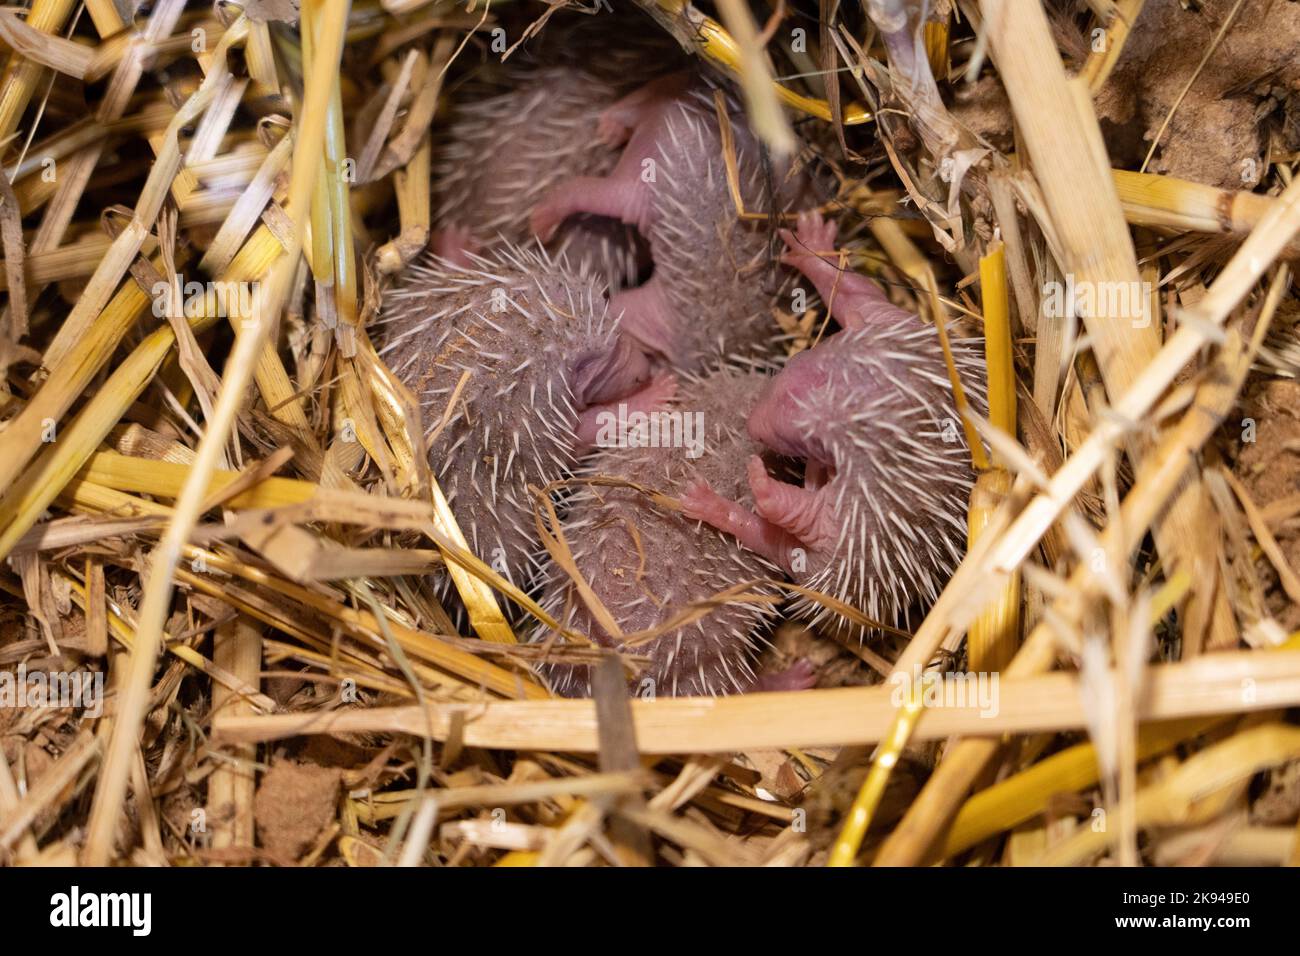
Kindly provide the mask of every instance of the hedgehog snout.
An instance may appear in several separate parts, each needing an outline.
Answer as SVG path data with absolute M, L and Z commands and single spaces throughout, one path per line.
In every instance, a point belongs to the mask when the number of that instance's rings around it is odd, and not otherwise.
M 814 456 L 814 450 L 817 446 L 813 436 L 796 426 L 795 422 L 807 416 L 803 412 L 808 395 L 826 383 L 827 377 L 821 365 L 812 354 L 805 352 L 793 357 L 784 369 L 768 383 L 747 419 L 747 429 L 752 438 L 781 455 L 798 458 Z
M 612 347 L 582 353 L 573 365 L 573 392 L 581 409 L 628 396 L 639 390 L 651 377 L 652 370 L 649 358 L 625 337 L 620 335 Z

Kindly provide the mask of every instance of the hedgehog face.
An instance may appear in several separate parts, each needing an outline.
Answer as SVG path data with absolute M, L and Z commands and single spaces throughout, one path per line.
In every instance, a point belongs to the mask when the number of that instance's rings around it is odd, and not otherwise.
M 889 303 L 869 278 L 845 270 L 832 250 L 835 229 L 814 213 L 800 217 L 797 234 L 783 233 L 788 249 L 783 259 L 811 279 L 843 330 L 796 357 L 772 381 L 747 421 L 751 436 L 778 452 L 807 459 L 802 486 L 770 477 L 760 457 L 751 459 L 748 477 L 754 507 L 720 494 L 704 480 L 694 482 L 680 497 L 683 513 L 736 537 L 743 545 L 785 566 L 800 583 L 860 608 L 873 620 L 900 619 L 917 600 L 933 601 L 960 560 L 972 475 L 965 443 L 944 441 L 933 429 L 937 419 L 958 419 L 951 400 L 948 363 L 935 328 Z M 987 408 L 980 382 L 985 376 L 977 342 L 952 340 L 952 359 L 977 410 Z M 795 612 L 818 620 L 829 612 L 801 597 Z
M 572 388 L 577 408 L 581 410 L 629 396 L 640 390 L 650 380 L 651 370 L 649 359 L 624 336 L 620 335 L 612 345 L 583 351 L 572 362 Z
M 691 485 L 680 499 L 685 514 L 735 536 L 743 545 L 784 566 L 800 583 L 862 609 L 872 620 L 896 620 L 918 599 L 932 601 L 958 561 L 965 532 L 965 505 L 971 481 L 969 458 L 962 444 L 944 442 L 932 431 L 935 418 L 953 417 L 943 355 L 934 328 L 911 322 L 871 323 L 828 337 L 815 348 L 794 358 L 772 381 L 748 420 L 751 436 L 777 451 L 807 459 L 803 484 L 774 480 L 759 457 L 751 459 L 748 478 L 754 506 L 720 494 L 704 480 Z M 967 342 L 952 343 L 959 370 L 972 370 L 978 354 Z M 798 611 L 818 619 L 827 612 L 805 601 Z M 982 394 L 968 385 L 967 394 L 982 408 Z

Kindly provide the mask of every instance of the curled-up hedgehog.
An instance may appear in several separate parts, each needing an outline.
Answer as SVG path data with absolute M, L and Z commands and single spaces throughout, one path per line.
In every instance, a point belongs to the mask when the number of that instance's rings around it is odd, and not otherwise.
M 645 411 L 671 395 L 673 382 L 664 376 L 653 378 L 645 355 L 619 330 L 617 317 L 610 313 L 604 285 L 597 277 L 537 250 L 500 244 L 489 257 L 469 254 L 470 265 L 460 266 L 434 256 L 407 270 L 400 284 L 387 294 L 381 319 L 382 353 L 392 369 L 420 402 L 431 466 L 472 549 L 518 586 L 526 586 L 538 563 L 530 484 L 541 487 L 567 476 L 595 438 L 601 410 L 619 405 Z
M 883 624 L 901 620 L 916 601 L 932 601 L 959 561 L 965 544 L 967 503 L 974 476 L 936 328 L 888 302 L 881 290 L 866 277 L 838 269 L 834 254 L 835 226 L 814 213 L 800 218 L 797 236 L 785 231 L 785 261 L 807 275 L 844 329 L 796 356 L 774 377 L 748 418 L 748 433 L 766 449 L 806 461 L 802 486 L 771 477 L 761 456 L 751 456 L 747 469 L 751 505 L 718 488 L 703 474 L 681 496 L 686 515 L 708 522 L 787 570 L 798 583 L 843 601 Z M 982 405 L 982 362 L 975 342 L 955 341 L 950 344 L 967 396 Z M 803 597 L 796 602 L 796 612 L 818 619 L 829 613 Z
M 483 250 L 499 239 L 523 245 L 531 238 L 528 214 L 550 189 L 569 178 L 606 175 L 618 161 L 618 150 L 590 135 L 595 117 L 637 86 L 674 67 L 681 58 L 661 31 L 619 31 L 604 21 L 629 18 L 601 16 L 556 30 L 548 29 L 504 71 L 505 87 L 496 92 L 484 82 L 478 81 L 437 137 L 434 160 L 435 230 L 433 245 L 438 254 L 464 264 L 464 253 Z M 633 228 L 608 218 L 577 214 L 562 222 L 546 245 L 550 252 L 591 268 L 614 288 L 635 284 L 648 257 Z
M 612 302 L 613 311 L 624 314 L 624 329 L 675 369 L 698 374 L 721 358 L 770 356 L 776 336 L 771 310 L 779 292 L 780 274 L 771 260 L 767 224 L 741 219 L 730 189 L 722 131 L 714 94 L 699 76 L 683 72 L 653 80 L 601 113 L 596 135 L 611 146 L 625 144 L 617 164 L 608 175 L 577 176 L 551 189 L 532 213 L 532 227 L 545 240 L 574 214 L 607 216 L 636 227 L 648 243 L 654 271 L 645 284 L 618 292 Z M 803 172 L 769 160 L 734 100 L 725 97 L 725 120 L 732 133 L 738 190 L 746 212 L 772 214 L 814 205 L 812 180 Z
M 762 556 L 739 546 L 735 540 L 658 503 L 635 488 L 581 483 L 571 498 L 563 528 L 578 570 L 625 636 L 658 628 L 689 605 L 742 583 L 780 578 L 780 571 Z M 615 477 L 670 497 L 680 494 L 694 474 L 705 475 L 714 487 L 745 501 L 745 462 L 762 450 L 745 432 L 745 417 L 769 379 L 764 371 L 724 367 L 703 378 L 684 381 L 670 410 L 663 410 L 629 428 L 601 436 L 602 449 L 583 470 L 583 478 Z M 541 604 L 562 624 L 585 633 L 601 645 L 651 658 L 637 685 L 639 695 L 718 695 L 755 690 L 800 689 L 812 685 L 812 668 L 802 660 L 781 673 L 756 677 L 752 664 L 756 640 L 774 609 L 767 603 L 724 603 L 702 618 L 630 646 L 601 627 L 564 570 L 552 564 L 543 579 Z M 590 694 L 589 667 L 554 664 L 546 669 L 555 688 L 567 696 Z M 774 596 L 771 585 L 757 585 L 748 590 Z M 533 637 L 543 641 L 553 632 L 541 626 Z

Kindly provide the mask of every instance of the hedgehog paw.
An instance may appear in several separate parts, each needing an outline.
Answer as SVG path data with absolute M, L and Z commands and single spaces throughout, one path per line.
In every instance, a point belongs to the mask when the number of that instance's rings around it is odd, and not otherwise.
M 703 478 L 695 478 L 689 482 L 679 499 L 683 514 L 689 519 L 706 523 L 720 531 L 734 536 L 746 543 L 745 539 L 754 524 L 762 520 L 739 504 L 720 495 Z
M 602 111 L 597 125 L 597 138 L 604 145 L 612 148 L 620 146 L 627 142 L 636 128 L 648 120 L 655 111 L 680 94 L 687 84 L 689 74 L 675 73 L 654 79 L 633 91 Z
M 795 232 L 783 228 L 779 233 L 787 248 L 781 257 L 781 262 L 793 266 L 797 264 L 794 260 L 810 256 L 820 258 L 835 257 L 837 253 L 836 249 L 837 227 L 835 221 L 826 221 L 818 209 L 799 214 Z
M 778 261 L 796 270 L 812 281 L 823 301 L 830 303 L 831 311 L 839 318 L 846 298 L 859 282 L 869 282 L 866 278 L 841 267 L 839 254 L 835 247 L 836 226 L 834 222 L 825 222 L 818 212 L 800 214 L 796 230 L 782 229 L 780 235 L 786 247 Z
M 618 103 L 602 112 L 598 121 L 596 135 L 597 140 L 600 144 L 610 148 L 616 148 L 626 143 L 630 137 L 633 127 L 626 112 L 620 108 Z
M 690 481 L 679 499 L 684 514 L 692 520 L 702 521 L 716 526 L 715 522 L 726 522 L 727 513 L 731 507 L 738 507 L 724 498 L 711 488 L 707 481 L 701 478 L 695 478 Z
M 596 135 L 598 142 L 607 147 L 617 148 L 627 143 L 634 129 L 647 118 L 647 114 L 655 105 L 654 93 L 645 86 L 624 97 L 601 112 L 598 122 Z
M 816 492 L 771 478 L 761 457 L 756 455 L 750 459 L 748 467 L 749 484 L 755 500 L 755 510 L 763 519 L 779 527 L 800 542 L 800 546 L 807 547 L 818 538 L 822 514 L 822 499 Z
M 833 315 L 846 330 L 862 327 L 871 318 L 880 315 L 882 308 L 894 309 L 880 288 L 865 276 L 846 268 L 835 245 L 837 228 L 834 221 L 826 221 L 818 210 L 800 214 L 796 231 L 781 230 L 781 236 L 787 248 L 780 258 L 781 262 L 799 271 L 812 282 Z

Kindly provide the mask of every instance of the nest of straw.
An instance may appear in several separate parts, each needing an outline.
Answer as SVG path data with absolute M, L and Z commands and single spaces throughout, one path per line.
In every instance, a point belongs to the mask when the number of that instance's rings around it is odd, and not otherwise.
M 201 863 L 299 865 L 789 864 L 1290 862 L 1300 861 L 1300 730 L 1287 710 L 1300 702 L 1300 424 L 1292 260 L 1300 226 L 1295 103 L 1266 54 L 1297 36 L 1292 12 L 1145 0 L 813 3 L 638 1 L 645 19 L 743 95 L 754 131 L 774 151 L 813 141 L 839 185 L 828 210 L 851 239 L 846 265 L 874 275 L 927 321 L 981 331 L 987 341 L 989 417 L 965 416 L 978 467 L 966 559 L 916 628 L 846 643 L 786 623 L 775 644 L 820 656 L 821 687 L 798 693 L 626 701 L 617 673 L 595 700 L 555 700 L 532 674 L 539 648 L 522 645 L 505 608 L 542 611 L 470 550 L 422 455 L 413 401 L 378 357 L 367 332 L 385 283 L 424 249 L 431 231 L 431 134 L 468 77 L 568 17 L 604 14 L 603 4 L 413 0 L 216 3 L 33 0 L 26 13 L 0 10 L 3 278 L 0 510 L 0 860 L 16 864 Z M 469 616 L 460 634 L 426 581 L 449 573 Z M 927 693 L 964 673 L 992 682 L 996 702 Z M 773 314 L 773 330 L 806 347 L 820 317 Z M 103 691 L 91 707 L 55 698 L 73 678 Z M 1217 112 L 1240 100 L 1251 123 L 1229 127 Z

